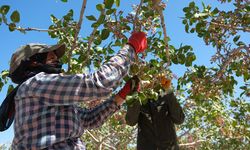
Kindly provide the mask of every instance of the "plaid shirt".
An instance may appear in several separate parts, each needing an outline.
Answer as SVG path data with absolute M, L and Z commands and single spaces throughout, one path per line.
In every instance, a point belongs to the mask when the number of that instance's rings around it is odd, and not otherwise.
M 103 103 L 92 109 L 86 109 L 76 106 L 81 102 L 99 99 L 106 99 L 118 85 L 121 80 L 127 73 L 130 64 L 134 62 L 134 51 L 132 47 L 127 45 L 122 49 L 96 72 L 92 74 L 79 74 L 73 75 L 51 74 L 47 74 L 43 72 L 38 74 L 24 82 L 19 88 L 16 95 L 15 100 L 16 111 L 14 127 L 15 129 L 15 136 L 13 140 L 12 147 L 13 150 L 41 149 L 51 150 L 56 149 L 68 149 L 72 150 L 85 149 L 84 143 L 80 140 L 80 136 L 84 133 L 84 129 L 89 129 L 96 128 L 102 125 L 108 117 L 112 115 L 118 108 L 112 97 Z

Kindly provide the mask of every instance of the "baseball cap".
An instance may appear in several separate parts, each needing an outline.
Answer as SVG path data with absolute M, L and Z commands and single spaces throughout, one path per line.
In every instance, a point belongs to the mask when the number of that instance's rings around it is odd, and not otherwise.
M 39 53 L 43 53 L 53 51 L 55 51 L 56 56 L 57 54 L 58 59 L 62 57 L 64 55 L 66 48 L 65 44 L 48 45 L 44 44 L 36 43 L 32 43 L 22 46 L 16 50 L 16 52 L 12 55 L 10 64 L 9 73 L 10 74 L 11 74 L 18 68 L 22 61 L 29 60 L 30 57 L 34 55 Z

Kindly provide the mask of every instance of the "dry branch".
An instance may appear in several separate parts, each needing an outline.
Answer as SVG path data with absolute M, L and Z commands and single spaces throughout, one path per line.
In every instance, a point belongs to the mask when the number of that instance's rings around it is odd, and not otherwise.
M 18 26 L 19 27 L 15 27 L 12 29 L 17 30 L 21 32 L 31 31 L 44 32 L 53 32 L 57 31 L 64 30 L 63 28 L 55 29 L 51 30 L 53 29 L 43 29 L 31 27 L 28 27 L 26 28 Z M 3 23 L 8 26 L 10 26 L 10 25 L 5 18 L 4 20 L 3 18 Z M 4 18 L 3 14 L 2 17 Z M 72 27 L 74 27 L 73 25 Z
M 161 25 L 163 29 L 164 39 L 164 41 L 166 45 L 166 51 L 165 49 L 167 60 L 167 65 L 170 66 L 170 59 L 169 48 L 168 41 L 168 37 L 166 29 L 165 21 L 162 9 L 159 13 L 160 15 L 161 21 Z
M 115 148 L 112 146 L 111 146 L 108 144 L 104 142 L 109 136 L 107 136 L 100 140 L 97 139 L 90 131 L 86 130 L 86 133 L 90 135 L 90 136 L 96 143 L 97 145 L 98 143 L 98 147 L 102 145 L 104 145 L 109 148 L 114 150 L 117 148 Z
M 179 144 L 180 147 L 192 147 L 196 146 L 202 142 L 205 142 L 205 140 L 199 140 L 191 143 L 187 143 Z
M 139 12 L 143 3 L 143 0 L 141 0 L 139 5 L 138 5 L 136 13 L 134 18 L 133 27 L 133 32 L 136 31 L 137 27 L 136 29 L 136 25 L 138 18 Z
M 242 27 L 238 27 L 230 25 L 223 24 L 214 22 L 205 22 L 207 23 L 214 24 L 212 25 L 223 27 L 229 29 L 240 30 L 246 32 L 250 32 L 250 28 L 244 27 L 246 28 Z
M 90 35 L 88 42 L 87 52 L 86 53 L 86 57 L 85 61 L 83 61 L 82 65 L 84 65 L 89 59 L 89 55 L 92 43 L 95 37 L 95 34 L 98 28 L 99 27 L 94 27 L 94 28 L 91 34 Z M 105 11 L 104 8 L 101 12 L 100 16 L 105 15 Z
M 243 49 L 247 49 L 245 50 L 250 51 L 249 49 L 250 49 L 249 47 L 245 46 L 241 46 L 239 47 L 234 49 L 229 53 L 228 57 L 222 64 L 222 66 L 220 70 L 217 75 L 217 79 L 220 79 L 225 71 L 226 69 L 235 57 L 235 54 L 239 52 Z
M 81 27 L 83 19 L 85 8 L 86 10 L 86 6 L 87 0 L 84 0 L 82 4 L 81 10 L 80 13 L 80 17 L 78 23 L 76 27 L 76 31 L 73 43 L 72 44 L 70 52 L 69 50 L 68 61 L 68 71 L 66 72 L 70 72 L 71 68 L 71 58 L 73 50 L 76 48 L 76 44 L 78 39 L 78 37 Z
M 91 138 L 97 143 L 99 143 L 99 141 L 90 131 L 86 130 L 85 132 L 90 135 Z
M 168 37 L 166 28 L 165 21 L 163 13 L 163 8 L 160 7 L 160 4 L 161 0 L 153 0 L 153 8 L 159 13 L 161 21 L 161 25 L 163 30 L 164 37 L 164 41 L 166 45 L 165 49 L 167 60 L 167 66 L 170 66 L 170 56 L 169 52 Z

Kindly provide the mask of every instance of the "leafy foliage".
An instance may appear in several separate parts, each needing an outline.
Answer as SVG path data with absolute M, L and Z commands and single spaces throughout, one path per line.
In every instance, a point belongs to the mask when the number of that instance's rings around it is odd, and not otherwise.
M 85 16 L 86 20 L 92 23 L 91 26 L 93 30 L 89 36 L 76 38 L 78 36 L 79 24 L 74 17 L 74 10 L 70 10 L 62 18 L 58 18 L 51 13 L 52 24 L 48 27 L 48 33 L 51 38 L 57 39 L 59 43 L 65 43 L 67 47 L 67 53 L 62 59 L 63 63 L 68 65 L 67 73 L 80 73 L 99 68 L 101 64 L 114 55 L 116 50 L 122 46 L 127 42 L 127 36 L 134 30 L 140 30 L 146 32 L 149 44 L 146 52 L 139 56 L 137 62 L 130 67 L 129 76 L 137 75 L 140 79 L 142 83 L 146 83 L 151 86 L 142 86 L 141 92 L 128 96 L 127 102 L 122 108 L 120 112 L 116 114 L 98 130 L 88 131 L 83 137 L 89 149 L 134 149 L 136 133 L 136 127 L 130 127 L 124 124 L 124 116 L 127 105 L 132 104 L 134 100 L 138 100 L 143 104 L 147 102 L 147 98 L 157 99 L 158 92 L 165 89 L 159 81 L 158 75 L 163 75 L 171 80 L 176 77 L 169 67 L 180 65 L 186 68 L 185 73 L 178 78 L 178 82 L 175 89 L 180 101 L 184 108 L 187 117 L 185 123 L 177 128 L 181 148 L 186 149 L 191 149 L 195 148 L 204 149 L 249 149 L 250 133 L 250 104 L 248 99 L 250 95 L 250 85 L 249 81 L 250 77 L 250 49 L 249 44 L 242 40 L 241 34 L 249 34 L 250 14 L 249 2 L 245 1 L 219 0 L 225 5 L 233 3 L 235 9 L 230 11 L 221 10 L 202 3 L 202 8 L 198 7 L 195 2 L 190 2 L 189 5 L 183 8 L 184 17 L 182 17 L 183 29 L 188 33 L 196 34 L 198 38 L 203 39 L 204 43 L 211 46 L 215 49 L 211 61 L 214 67 L 210 67 L 195 64 L 196 56 L 191 45 L 181 45 L 177 48 L 173 45 L 169 45 L 170 38 L 164 32 L 164 27 L 162 13 L 166 8 L 166 4 L 162 1 L 158 0 L 145 0 L 141 2 L 141 5 L 133 6 L 133 13 L 125 14 L 120 5 L 120 0 L 105 0 L 104 2 L 96 5 L 96 11 L 100 14 Z M 19 12 L 15 10 L 10 14 L 11 7 L 7 5 L 0 6 L 0 25 L 4 24 L 8 26 L 10 31 L 18 30 L 24 33 L 33 29 L 18 27 L 18 23 L 21 21 Z M 7 82 L 7 71 L 3 71 L 0 80 L 0 90 Z M 236 98 L 234 94 L 237 86 L 239 85 L 242 92 L 240 96 Z M 239 83 L 238 78 L 242 78 L 243 81 Z M 60 0 L 66 3 L 68 0 Z M 10 15 L 10 22 L 8 18 Z

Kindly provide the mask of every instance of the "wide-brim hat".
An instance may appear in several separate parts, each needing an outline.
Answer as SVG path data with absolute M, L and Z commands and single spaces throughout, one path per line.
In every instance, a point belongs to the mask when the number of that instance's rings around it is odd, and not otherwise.
M 56 56 L 57 54 L 58 59 L 62 57 L 64 55 L 66 48 L 65 44 L 48 45 L 44 44 L 36 43 L 31 43 L 17 49 L 17 51 L 12 55 L 10 65 L 9 74 L 11 74 L 18 68 L 22 61 L 29 60 L 30 57 L 36 54 L 41 53 L 49 52 L 51 51 L 55 51 Z

